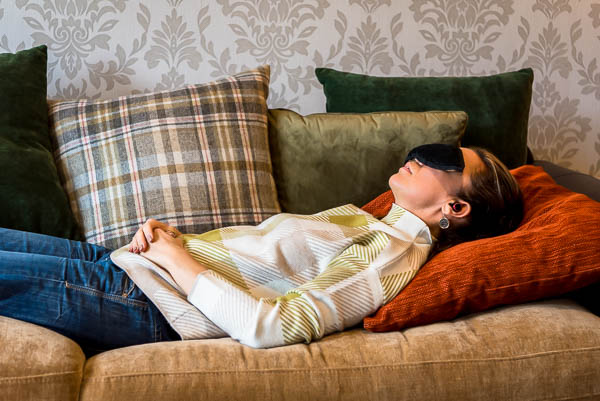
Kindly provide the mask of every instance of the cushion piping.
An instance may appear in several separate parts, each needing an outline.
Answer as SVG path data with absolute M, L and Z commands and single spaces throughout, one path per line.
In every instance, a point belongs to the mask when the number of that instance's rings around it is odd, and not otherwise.
M 55 381 L 57 377 L 63 376 L 63 377 L 67 378 L 71 376 L 82 376 L 82 371 L 68 371 L 70 372 L 51 373 L 35 375 L 23 376 L 4 377 L 0 377 L 0 383 L 5 383 L 27 381 L 38 381 L 46 382 Z

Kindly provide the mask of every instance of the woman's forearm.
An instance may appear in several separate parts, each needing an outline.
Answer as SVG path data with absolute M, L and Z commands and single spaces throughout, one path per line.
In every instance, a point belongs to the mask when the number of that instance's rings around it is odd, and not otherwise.
M 182 289 L 187 296 L 189 294 L 194 284 L 197 275 L 207 270 L 208 269 L 195 260 L 187 251 L 182 250 L 169 257 L 165 264 L 163 266 L 171 275 L 175 281 Z
M 187 295 L 190 292 L 197 276 L 208 269 L 196 261 L 185 249 L 181 236 L 176 233 L 164 231 L 163 229 L 155 229 L 152 231 L 153 239 L 145 250 L 140 254 L 169 272 L 175 281 Z

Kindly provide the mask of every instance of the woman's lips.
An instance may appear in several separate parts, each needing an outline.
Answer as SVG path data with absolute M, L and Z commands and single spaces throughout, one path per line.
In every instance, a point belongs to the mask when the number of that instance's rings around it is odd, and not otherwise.
M 401 169 L 401 170 L 405 170 L 406 171 L 410 174 L 412 175 L 412 172 L 409 165 L 409 162 L 407 162 Z

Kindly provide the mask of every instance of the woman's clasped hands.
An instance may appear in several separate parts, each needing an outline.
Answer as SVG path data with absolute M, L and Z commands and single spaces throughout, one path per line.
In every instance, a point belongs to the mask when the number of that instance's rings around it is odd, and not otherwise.
M 129 251 L 140 255 L 144 257 L 169 272 L 185 294 L 189 294 L 198 275 L 203 272 L 207 271 L 207 268 L 198 262 L 186 251 L 181 232 L 175 228 L 154 219 L 150 219 L 139 228 L 128 247 Z
M 148 219 L 137 231 L 129 245 L 128 250 L 133 253 L 140 254 L 146 258 L 159 265 L 165 267 L 178 253 L 185 252 L 181 236 L 181 232 L 175 228 L 165 223 L 152 219 Z

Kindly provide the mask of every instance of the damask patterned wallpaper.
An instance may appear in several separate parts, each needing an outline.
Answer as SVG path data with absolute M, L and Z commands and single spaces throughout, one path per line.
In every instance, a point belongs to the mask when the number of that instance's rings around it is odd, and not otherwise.
M 293 108 L 303 114 L 325 111 L 325 99 L 314 73 L 315 66 L 325 66 L 343 70 L 382 76 L 449 76 L 486 75 L 531 66 L 535 72 L 533 101 L 530 119 L 529 144 L 535 156 L 600 177 L 600 0 L 308 0 L 304 1 L 288 0 L 0 0 L 0 52 L 11 52 L 41 44 L 49 45 L 49 96 L 55 98 L 109 98 L 117 95 L 173 88 L 192 83 L 205 82 L 263 64 L 270 64 L 273 70 L 269 106 Z

